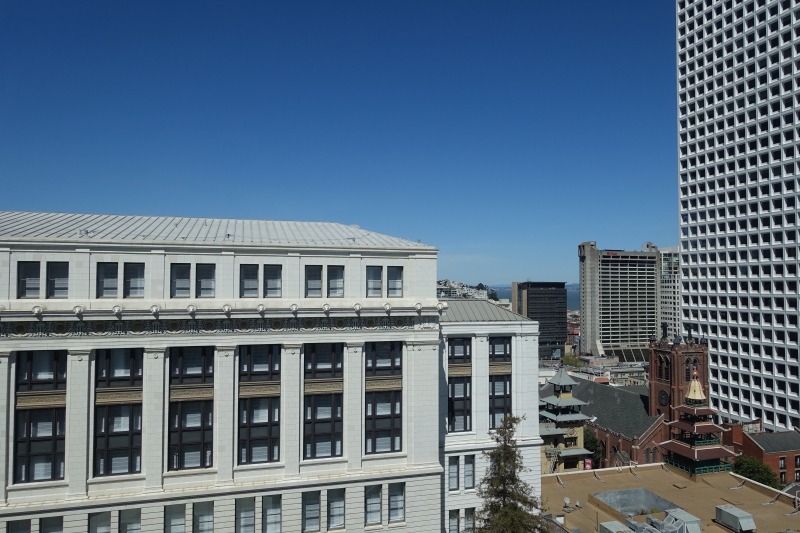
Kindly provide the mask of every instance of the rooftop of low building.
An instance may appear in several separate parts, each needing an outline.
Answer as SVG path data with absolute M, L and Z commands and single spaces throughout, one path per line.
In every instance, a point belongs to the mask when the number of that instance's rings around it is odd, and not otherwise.
M 442 314 L 441 321 L 446 323 L 465 322 L 514 322 L 518 321 L 531 322 L 530 319 L 492 304 L 485 300 L 465 299 L 440 299 L 449 305 Z
M 750 438 L 766 453 L 796 452 L 800 451 L 800 433 L 796 429 L 791 431 L 773 432 L 746 433 L 746 436 Z

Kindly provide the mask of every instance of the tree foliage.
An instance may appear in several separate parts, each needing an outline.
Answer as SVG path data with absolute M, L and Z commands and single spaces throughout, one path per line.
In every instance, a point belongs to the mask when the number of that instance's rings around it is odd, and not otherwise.
M 495 290 L 491 290 L 488 294 L 488 299 L 496 301 L 499 301 L 499 297 L 496 291 Z
M 593 460 L 593 468 L 598 468 L 601 463 L 601 450 L 599 441 L 591 430 L 583 427 L 584 448 L 589 451 L 593 452 L 592 458 Z
M 495 443 L 495 448 L 484 452 L 490 463 L 485 475 L 478 486 L 477 494 L 483 501 L 483 506 L 477 513 L 475 531 L 481 533 L 533 533 L 546 531 L 546 523 L 540 513 L 540 503 L 529 484 L 522 479 L 521 474 L 528 470 L 523 467 L 522 455 L 517 447 L 515 437 L 516 427 L 523 418 L 512 416 L 506 416 L 499 427 L 489 434 Z
M 780 488 L 779 480 L 774 471 L 754 457 L 741 455 L 735 459 L 733 472 L 737 474 L 762 484 L 775 488 Z

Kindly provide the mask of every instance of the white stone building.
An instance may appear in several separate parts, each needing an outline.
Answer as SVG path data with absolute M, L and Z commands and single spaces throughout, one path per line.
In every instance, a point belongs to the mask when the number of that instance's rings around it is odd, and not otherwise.
M 443 466 L 447 394 L 440 321 L 445 306 L 436 300 L 436 250 L 432 247 L 339 224 L 323 223 L 0 212 L 0 496 L 0 532 L 208 531 L 277 532 L 342 530 L 438 531 L 445 524 Z M 532 349 L 532 383 L 536 384 L 536 336 L 520 325 L 519 356 Z M 525 436 L 535 445 L 535 426 Z M 488 364 L 476 363 L 476 377 Z M 523 365 L 513 376 L 525 377 Z

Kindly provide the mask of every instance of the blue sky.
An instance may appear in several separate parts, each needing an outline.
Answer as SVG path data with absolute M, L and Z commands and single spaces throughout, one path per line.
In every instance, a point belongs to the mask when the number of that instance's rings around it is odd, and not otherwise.
M 292 2 L 82 2 L 6 0 L 0 8 L 0 209 L 336 221 L 433 245 L 439 248 L 439 276 L 471 283 L 506 284 L 514 280 L 578 281 L 577 244 L 594 239 L 601 248 L 637 249 L 646 241 L 672 246 L 678 241 L 674 4 L 668 1 L 488 2 L 378 1 Z

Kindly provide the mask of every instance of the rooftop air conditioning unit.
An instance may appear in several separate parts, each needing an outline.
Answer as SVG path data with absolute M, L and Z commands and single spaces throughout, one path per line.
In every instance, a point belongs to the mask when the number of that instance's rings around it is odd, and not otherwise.
M 716 506 L 716 516 L 715 521 L 737 533 L 756 533 L 756 527 L 752 515 L 732 505 L 727 504 Z

